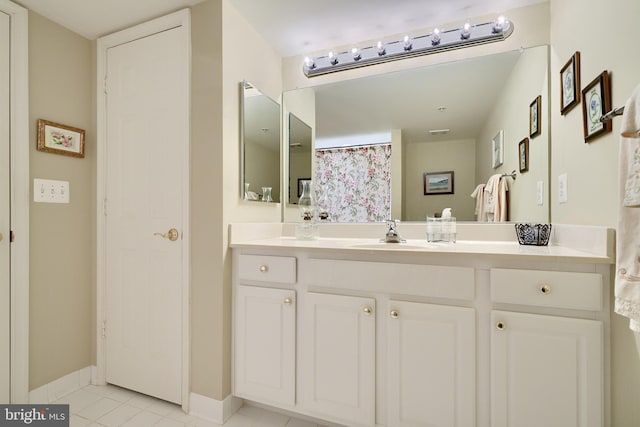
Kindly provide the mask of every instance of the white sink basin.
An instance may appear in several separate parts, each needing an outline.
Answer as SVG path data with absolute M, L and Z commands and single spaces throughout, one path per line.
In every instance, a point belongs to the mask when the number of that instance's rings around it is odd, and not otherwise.
M 372 243 L 366 243 L 354 244 L 349 247 L 360 249 L 368 249 L 391 250 L 410 250 L 423 249 L 434 248 L 435 246 L 430 245 L 426 244 L 422 245 L 418 245 L 403 243 L 391 243 L 376 242 Z

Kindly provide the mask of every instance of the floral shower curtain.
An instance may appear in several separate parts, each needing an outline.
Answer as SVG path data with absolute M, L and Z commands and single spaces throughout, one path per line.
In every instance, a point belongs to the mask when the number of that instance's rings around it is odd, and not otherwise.
M 316 174 L 314 182 L 318 206 L 327 210 L 329 214 L 329 220 L 333 222 L 378 222 L 390 219 L 391 205 L 391 144 L 358 147 L 316 150 Z

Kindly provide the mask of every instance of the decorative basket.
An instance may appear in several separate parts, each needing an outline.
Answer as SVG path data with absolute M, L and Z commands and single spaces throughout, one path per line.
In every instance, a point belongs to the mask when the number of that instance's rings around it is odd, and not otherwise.
M 520 223 L 515 224 L 515 228 L 518 239 L 519 245 L 527 245 L 544 246 L 548 245 L 549 240 L 551 233 L 552 224 L 542 224 Z

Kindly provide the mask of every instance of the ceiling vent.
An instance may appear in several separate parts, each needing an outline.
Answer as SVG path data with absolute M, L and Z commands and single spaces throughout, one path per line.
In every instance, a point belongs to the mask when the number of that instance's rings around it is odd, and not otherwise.
M 445 135 L 449 133 L 450 131 L 450 129 L 440 129 L 436 130 L 429 130 L 429 133 L 432 135 Z

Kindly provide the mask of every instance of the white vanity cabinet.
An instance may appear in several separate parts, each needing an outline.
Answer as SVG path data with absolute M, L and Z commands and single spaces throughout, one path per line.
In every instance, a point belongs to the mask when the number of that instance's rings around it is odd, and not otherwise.
M 590 320 L 499 311 L 494 311 L 492 315 L 493 329 L 491 340 L 492 427 L 598 427 L 603 425 L 602 322 Z
M 491 338 L 491 416 L 493 427 L 596 427 L 604 424 L 604 396 L 603 321 L 589 319 L 494 310 L 491 314 L 492 329 Z M 583 317 L 594 316 L 602 309 L 602 278 L 601 274 L 587 273 L 499 269 L 492 269 L 491 274 L 491 294 L 494 302 L 524 305 L 533 310 L 537 307 L 559 307 L 583 310 Z
M 391 300 L 388 316 L 388 336 L 387 340 L 388 356 L 388 425 L 398 427 L 435 426 L 475 426 L 475 371 L 476 367 L 475 348 L 475 310 L 469 308 Z
M 234 288 L 234 393 L 238 396 L 267 403 L 293 406 L 295 402 L 296 336 L 296 291 L 292 289 L 273 288 L 268 286 L 281 286 L 295 282 L 295 257 L 266 257 L 244 256 L 239 260 L 245 270 L 239 275 L 239 282 Z M 251 286 L 240 284 L 250 280 L 261 282 L 262 286 Z
M 249 400 L 344 426 L 359 427 L 610 427 L 609 367 L 610 257 L 599 257 L 576 251 L 556 257 L 556 248 L 527 248 L 506 244 L 486 244 L 489 254 L 481 253 L 471 244 L 448 245 L 423 251 L 392 249 L 385 251 L 347 249 L 348 242 L 304 242 L 280 239 L 233 245 L 233 379 L 233 394 Z
M 302 322 L 300 370 L 301 380 L 301 406 L 317 416 L 327 416 L 359 425 L 375 425 L 375 299 L 310 292 L 305 295 L 304 311 L 301 316 Z

